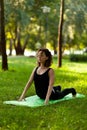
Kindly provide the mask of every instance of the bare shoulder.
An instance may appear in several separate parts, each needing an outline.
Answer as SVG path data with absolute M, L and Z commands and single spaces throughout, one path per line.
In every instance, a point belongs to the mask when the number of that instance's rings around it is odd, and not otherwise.
M 32 74 L 34 74 L 37 67 L 36 67 L 32 70 Z
M 49 74 L 54 74 L 54 70 L 55 69 L 51 68 L 50 67 Z
M 36 67 L 35 67 L 32 72 L 36 72 L 34 71 L 38 68 Z
M 34 71 L 38 68 L 36 67 L 32 70 Z

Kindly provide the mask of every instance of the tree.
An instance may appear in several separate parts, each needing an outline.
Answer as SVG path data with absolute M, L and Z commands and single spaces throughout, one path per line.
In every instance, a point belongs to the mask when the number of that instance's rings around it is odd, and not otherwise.
M 45 1 L 41 0 L 23 0 L 19 1 L 15 0 L 9 0 L 10 2 L 8 6 L 8 4 L 5 6 L 6 8 L 5 12 L 6 16 L 6 31 L 11 33 L 12 34 L 13 42 L 12 41 L 10 42 L 14 43 L 14 47 L 17 53 L 21 54 L 21 52 L 24 52 L 25 47 L 27 47 L 32 50 L 36 50 L 37 45 L 38 46 L 40 47 L 44 46 L 45 36 L 45 32 L 46 24 L 45 26 L 46 20 L 46 16 L 48 17 L 48 21 L 47 38 L 47 42 L 51 44 L 51 46 L 55 51 L 56 53 L 57 48 L 58 44 L 57 46 L 58 28 L 59 16 L 60 0 L 56 0 L 52 1 L 46 0 Z M 87 35 L 86 34 L 87 26 L 86 28 L 87 19 L 86 15 L 87 9 L 86 0 L 80 1 L 82 0 L 78 0 L 73 2 L 73 0 L 66 0 L 66 2 L 64 8 L 64 19 L 62 32 L 63 36 L 62 40 L 62 49 L 64 46 L 64 48 L 68 46 L 80 45 L 81 44 L 81 40 L 82 38 L 84 43 L 86 43 L 86 36 L 85 38 L 83 37 Z M 49 6 L 51 9 L 50 13 L 48 15 L 43 14 L 41 7 L 45 6 L 43 5 Z M 81 10 L 81 11 L 78 10 L 82 9 Z M 67 44 L 63 44 L 63 43 L 65 43 Z M 72 36 L 73 33 L 73 38 Z M 82 11 L 83 9 L 83 13 Z M 80 35 L 81 33 L 81 37 Z
M 51 11 L 54 10 L 59 10 L 58 5 L 56 5 L 56 1 L 59 4 L 58 0 L 55 0 L 55 2 L 50 1 L 46 0 L 45 1 L 41 0 L 29 0 L 23 1 L 25 0 L 20 1 L 14 0 L 8 0 L 10 1 L 9 5 L 8 2 L 5 7 L 6 7 L 6 30 L 9 31 L 11 31 L 9 32 L 15 36 L 11 36 L 14 38 L 13 41 L 15 50 L 21 54 L 20 52 L 24 52 L 21 50 L 24 50 L 24 42 L 23 42 L 26 35 L 29 35 L 29 39 L 27 41 L 27 47 L 33 50 L 35 50 L 37 46 L 38 43 L 40 43 L 40 46 L 44 46 L 45 42 L 45 27 L 46 27 L 44 23 L 45 23 L 46 18 L 42 11 L 41 7 L 45 6 L 44 5 L 44 4 L 50 7 L 51 7 Z M 56 11 L 56 16 L 53 15 L 55 15 L 54 12 L 50 12 L 48 16 L 48 31 L 47 29 L 48 37 L 48 42 L 53 43 L 50 45 L 54 46 L 55 49 L 57 45 L 57 28 L 56 28 L 58 25 L 58 12 L 60 11 Z M 51 28 L 52 25 L 53 27 L 53 29 L 49 29 Z M 51 37 L 49 36 L 54 35 Z M 54 25 L 51 24 L 54 23 Z M 56 20 L 56 25 L 55 23 Z M 55 29 L 54 27 L 55 24 Z M 18 39 L 19 36 L 19 41 Z M 54 19 L 55 17 L 55 21 Z M 18 31 L 19 29 L 19 33 Z M 50 42 L 51 41 L 53 42 Z
M 4 18 L 4 0 L 1 0 L 0 5 L 0 29 L 1 27 L 0 36 L 0 44 L 2 57 L 2 69 L 4 70 L 8 70 L 7 56 L 6 53 L 6 44 L 5 35 L 5 31 Z
M 31 8 L 31 4 L 32 6 L 33 1 L 27 1 L 29 0 L 23 1 L 25 0 L 20 1 L 14 0 L 14 1 L 12 0 L 10 1 L 5 3 L 5 8 L 6 24 L 6 31 L 10 33 L 11 37 L 10 39 L 12 43 L 12 45 L 13 45 L 17 55 L 23 55 L 27 44 L 28 44 L 29 36 L 28 27 L 30 20 L 29 11 Z
M 61 0 L 60 11 L 60 18 L 58 32 L 58 67 L 61 67 L 62 63 L 62 33 L 63 21 L 64 7 L 64 0 Z
M 86 46 L 87 46 L 86 43 L 87 45 L 87 36 L 86 38 L 87 32 L 87 16 L 86 18 L 87 12 L 87 7 L 86 0 L 77 0 L 73 2 L 73 0 L 67 0 L 67 2 L 65 4 L 64 18 L 63 31 L 63 44 L 64 42 L 63 47 L 64 45 L 67 49 L 68 46 L 69 50 L 71 48 L 81 49 Z

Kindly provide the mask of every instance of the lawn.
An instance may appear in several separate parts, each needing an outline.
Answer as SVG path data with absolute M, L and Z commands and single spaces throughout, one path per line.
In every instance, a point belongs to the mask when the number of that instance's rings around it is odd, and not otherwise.
M 34 108 L 15 106 L 3 104 L 3 101 L 7 100 L 11 100 L 18 99 L 18 98 L 23 90 L 24 86 L 25 86 L 32 71 L 36 64 L 36 62 L 35 58 L 32 58 L 20 56 L 16 57 L 12 57 L 8 57 L 8 61 L 9 69 L 8 71 L 2 71 L 0 67 L 0 129 L 1 130 L 87 130 L 87 69 L 87 63 L 80 63 L 70 62 L 70 61 L 66 59 L 65 61 L 63 58 L 62 68 L 57 68 L 57 60 L 58 59 L 54 58 L 52 68 L 54 68 L 55 72 L 55 85 L 59 84 L 63 87 L 61 88 L 71 87 L 75 87 L 78 93 L 82 93 L 82 94 L 86 95 L 86 97 L 84 98 L 75 99 L 67 101 L 60 102 L 53 105 L 51 105 L 35 108 Z M 33 84 L 27 93 L 26 96 L 30 96 L 35 94 L 34 86 Z M 1 57 L 0 59 L 0 65 L 1 67 Z

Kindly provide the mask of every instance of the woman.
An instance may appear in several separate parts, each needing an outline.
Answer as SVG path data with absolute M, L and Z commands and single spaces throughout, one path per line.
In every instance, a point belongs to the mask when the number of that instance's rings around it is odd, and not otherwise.
M 45 99 L 45 102 L 43 103 L 47 104 L 48 104 L 48 103 L 50 99 L 55 100 L 60 99 L 67 95 L 67 94 L 72 93 L 73 96 L 77 95 L 76 94 L 76 92 L 74 88 L 67 88 L 62 91 L 61 90 L 61 86 L 52 87 L 54 86 L 54 71 L 51 67 L 50 69 L 50 66 L 52 62 L 52 56 L 49 50 L 47 49 L 39 49 L 37 53 L 37 62 L 38 64 L 36 68 L 33 69 L 35 70 L 33 70 L 28 82 L 27 83 L 25 87 L 23 92 L 20 97 L 19 100 L 20 101 L 25 98 L 25 95 L 27 91 L 31 85 L 33 81 L 34 81 L 34 82 L 36 93 L 41 99 Z

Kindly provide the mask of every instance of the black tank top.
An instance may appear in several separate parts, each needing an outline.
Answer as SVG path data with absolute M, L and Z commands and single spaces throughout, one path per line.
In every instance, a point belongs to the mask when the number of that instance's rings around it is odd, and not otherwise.
M 39 97 L 45 99 L 47 92 L 49 84 L 49 77 L 48 73 L 51 68 L 50 68 L 45 72 L 42 74 L 37 74 L 37 71 L 38 67 L 37 67 L 34 73 L 34 81 L 36 93 Z

